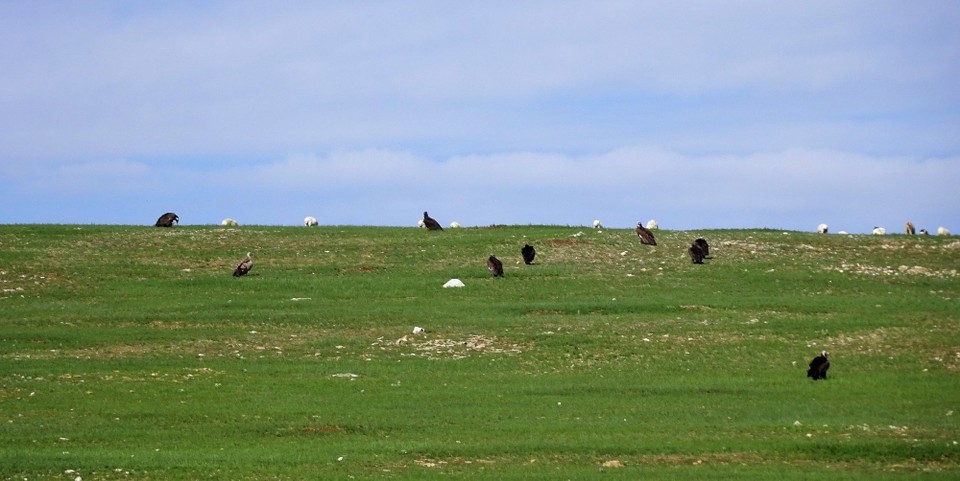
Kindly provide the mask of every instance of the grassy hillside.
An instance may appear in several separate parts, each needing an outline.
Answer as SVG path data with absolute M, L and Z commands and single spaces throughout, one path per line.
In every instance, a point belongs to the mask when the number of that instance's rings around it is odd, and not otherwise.
M 950 237 L 822 235 L 769 230 L 657 231 L 659 246 L 642 246 L 631 231 L 549 226 L 513 226 L 432 231 L 410 228 L 352 227 L 176 227 L 0 225 L 0 479 L 413 479 L 436 478 L 503 479 L 788 479 L 957 479 L 960 465 L 960 241 Z M 828 381 L 807 380 L 806 363 L 823 348 L 832 354 Z M 691 264 L 685 249 L 698 235 L 710 241 L 711 255 L 703 266 Z M 233 268 L 249 250 L 256 264 L 248 277 L 232 278 Z M 504 262 L 505 278 L 492 279 L 483 262 L 493 252 Z M 520 263 L 519 248 L 528 242 L 539 252 L 534 265 Z M 464 288 L 441 288 L 451 277 L 463 280 Z

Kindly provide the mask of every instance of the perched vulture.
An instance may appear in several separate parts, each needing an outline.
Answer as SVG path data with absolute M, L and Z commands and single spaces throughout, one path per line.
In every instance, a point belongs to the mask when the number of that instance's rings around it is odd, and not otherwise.
M 245 275 L 251 270 L 253 264 L 250 251 L 248 252 L 245 257 L 238 265 L 233 273 L 233 276 L 238 277 Z
M 176 214 L 172 212 L 168 212 L 159 217 L 155 225 L 157 227 L 171 227 L 179 222 L 179 218 Z
M 642 244 L 657 246 L 656 241 L 653 234 L 650 230 L 643 226 L 642 222 L 638 222 L 635 231 L 640 239 Z
M 925 229 L 921 228 L 919 232 L 920 232 L 921 235 L 929 235 L 929 232 Z
M 827 379 L 827 371 L 830 367 L 830 363 L 828 359 L 829 354 L 827 351 L 823 351 L 810 362 L 807 376 L 814 380 Z
M 529 265 L 532 264 L 536 254 L 534 247 L 528 244 L 524 244 L 526 245 L 521 249 L 521 254 L 525 264 Z
M 491 273 L 495 277 L 503 277 L 504 273 L 503 269 L 502 262 L 493 255 L 490 255 L 487 260 L 487 266 Z
M 699 246 L 702 252 L 704 257 L 708 257 L 709 255 L 709 246 L 707 242 L 704 238 L 699 238 L 694 241 L 694 244 L 698 245 Z
M 439 222 L 432 218 L 428 214 L 426 210 L 423 215 L 423 221 L 425 226 L 430 230 L 443 230 L 443 229 Z
M 705 256 L 701 247 L 698 243 L 694 242 L 688 250 L 688 252 L 691 258 L 693 263 L 698 264 L 703 264 L 703 260 Z
M 911 221 L 907 221 L 905 224 L 905 234 L 911 235 L 915 235 L 916 234 L 916 230 L 914 225 Z

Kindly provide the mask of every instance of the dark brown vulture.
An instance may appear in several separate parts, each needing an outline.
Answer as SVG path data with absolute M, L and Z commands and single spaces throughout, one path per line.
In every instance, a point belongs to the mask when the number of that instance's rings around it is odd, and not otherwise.
M 490 255 L 487 260 L 487 265 L 488 269 L 494 277 L 503 277 L 504 273 L 503 269 L 502 262 L 493 255 Z
M 828 359 L 829 354 L 827 351 L 823 351 L 810 362 L 807 376 L 814 380 L 827 379 L 827 371 L 830 367 L 830 363 Z
M 905 233 L 909 235 L 914 235 L 916 234 L 916 230 L 914 225 L 911 221 L 907 221 L 905 224 Z
M 159 217 L 155 224 L 156 227 L 171 227 L 179 222 L 179 218 L 176 214 L 172 212 L 168 212 Z
M 238 277 L 246 275 L 252 268 L 253 263 L 250 252 L 248 252 L 245 257 L 238 265 L 233 273 L 233 276 Z
M 439 222 L 432 218 L 428 215 L 427 211 L 424 211 L 423 218 L 424 225 L 431 231 L 436 230 L 443 230 L 443 229 Z
M 701 246 L 695 242 L 694 242 L 688 250 L 688 252 L 691 258 L 693 263 L 698 264 L 703 264 L 704 255 Z
M 694 241 L 694 243 L 698 246 L 699 246 L 702 252 L 704 257 L 708 257 L 709 255 L 709 246 L 707 242 L 704 238 L 699 238 Z
M 521 254 L 525 264 L 529 265 L 533 263 L 536 253 L 534 247 L 528 244 L 524 244 L 526 245 L 521 249 Z
M 650 230 L 643 226 L 642 222 L 638 222 L 635 231 L 640 239 L 642 244 L 656 246 L 657 244 L 653 234 Z

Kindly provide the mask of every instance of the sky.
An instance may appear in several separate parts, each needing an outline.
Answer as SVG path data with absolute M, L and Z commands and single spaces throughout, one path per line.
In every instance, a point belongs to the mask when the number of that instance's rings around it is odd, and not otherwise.
M 542 224 L 625 227 L 654 218 L 664 229 L 765 228 L 813 231 L 823 222 L 833 231 L 868 232 L 876 225 L 898 233 L 906 220 L 934 232 L 940 225 L 960 233 L 960 2 L 950 1 L 546 1 L 163 1 L 0 1 L 0 223 L 152 224 L 162 212 L 176 211 L 183 225 L 216 224 L 228 216 L 242 224 L 299 225 L 308 214 L 326 225 L 414 226 L 425 210 L 445 225 Z

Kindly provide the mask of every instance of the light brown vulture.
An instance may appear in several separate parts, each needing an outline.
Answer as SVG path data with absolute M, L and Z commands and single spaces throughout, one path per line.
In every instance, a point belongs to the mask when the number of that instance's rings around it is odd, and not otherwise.
M 246 275 L 252 268 L 253 264 L 250 251 L 248 252 L 245 257 L 238 265 L 233 273 L 233 276 L 238 277 Z
M 635 231 L 640 239 L 642 244 L 656 246 L 657 244 L 653 234 L 650 230 L 643 226 L 642 222 L 638 222 Z

